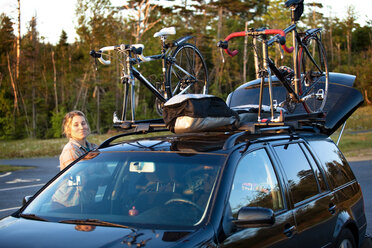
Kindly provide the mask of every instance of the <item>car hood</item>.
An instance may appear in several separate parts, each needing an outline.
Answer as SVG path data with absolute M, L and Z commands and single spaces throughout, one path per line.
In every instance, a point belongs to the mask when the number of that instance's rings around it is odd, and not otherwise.
M 119 247 L 123 248 L 128 247 L 173 247 L 175 243 L 179 242 L 191 233 L 190 231 L 169 231 L 159 230 L 137 229 L 130 229 L 113 227 L 99 226 L 93 226 L 92 230 L 88 231 L 84 231 L 78 230 L 77 225 L 73 224 L 67 224 L 30 220 L 21 218 L 7 217 L 0 222 L 0 243 L 2 247 L 52 247 L 56 248 L 61 247 L 103 247 L 108 248 Z

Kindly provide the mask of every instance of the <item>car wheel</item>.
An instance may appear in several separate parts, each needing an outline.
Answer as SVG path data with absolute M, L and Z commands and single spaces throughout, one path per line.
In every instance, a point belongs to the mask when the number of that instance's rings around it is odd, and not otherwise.
M 338 238 L 337 243 L 335 247 L 338 248 L 354 248 L 356 247 L 354 237 L 350 230 L 348 229 L 343 229 Z

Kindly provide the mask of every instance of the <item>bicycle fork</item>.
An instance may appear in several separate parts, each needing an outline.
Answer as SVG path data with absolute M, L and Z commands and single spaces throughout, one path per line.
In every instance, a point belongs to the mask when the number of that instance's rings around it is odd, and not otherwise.
M 261 122 L 262 100 L 263 102 L 263 91 L 266 75 L 268 79 L 269 89 L 269 99 L 270 103 L 271 121 L 275 121 L 274 114 L 273 102 L 272 85 L 272 81 L 271 72 L 268 55 L 268 46 L 266 42 L 263 42 L 262 48 L 263 50 L 263 58 L 264 66 L 266 74 L 260 75 L 261 79 L 260 88 L 259 103 L 258 118 L 258 122 Z
M 131 95 L 130 99 L 131 107 L 131 111 L 132 121 L 135 121 L 135 79 L 133 74 L 131 68 L 130 56 L 127 56 L 126 71 L 127 72 L 129 72 L 129 76 L 124 70 L 123 77 L 123 83 L 125 86 L 124 98 L 123 101 L 124 101 L 122 113 L 122 121 L 126 121 L 127 110 L 128 102 L 129 88 L 130 86 Z

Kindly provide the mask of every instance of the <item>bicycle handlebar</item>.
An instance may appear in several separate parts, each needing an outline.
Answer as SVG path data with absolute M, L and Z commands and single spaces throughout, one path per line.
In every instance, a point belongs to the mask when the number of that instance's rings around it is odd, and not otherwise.
M 143 52 L 144 46 L 143 44 L 139 44 L 127 45 L 123 44 L 121 45 L 109 46 L 101 48 L 96 52 L 95 50 L 90 51 L 90 55 L 93 57 L 98 59 L 100 63 L 105 65 L 109 65 L 111 64 L 111 60 L 106 60 L 102 57 L 102 53 L 108 51 L 120 50 L 123 51 L 129 50 L 131 51 L 139 57 L 141 61 L 146 62 L 153 60 L 149 57 L 144 56 L 142 52 Z
M 283 49 L 285 51 L 288 53 L 292 53 L 294 49 L 293 47 L 288 48 L 285 44 L 286 42 L 285 33 L 283 30 L 277 29 L 265 29 L 267 30 L 259 31 L 247 31 L 236 32 L 232 33 L 226 37 L 224 41 L 222 41 L 218 42 L 217 46 L 223 49 L 228 55 L 232 57 L 238 54 L 238 50 L 236 50 L 232 51 L 228 49 L 228 41 L 233 38 L 238 37 L 243 37 L 247 35 L 253 36 L 264 35 L 279 34 L 280 36 L 277 41 L 278 42 L 279 42 Z

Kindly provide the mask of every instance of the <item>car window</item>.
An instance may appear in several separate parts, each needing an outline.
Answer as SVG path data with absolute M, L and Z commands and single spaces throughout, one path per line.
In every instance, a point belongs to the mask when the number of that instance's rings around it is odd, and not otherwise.
M 45 189 L 22 213 L 35 214 L 51 221 L 59 221 L 69 219 L 95 219 L 127 225 L 154 228 L 174 226 L 175 227 L 192 227 L 198 225 L 206 214 L 211 197 L 219 171 L 226 158 L 224 155 L 214 155 L 185 153 L 129 152 L 99 153 L 97 152 L 86 157 L 70 168 Z
M 321 161 L 324 168 L 328 175 L 329 180 L 331 184 L 335 187 L 340 186 L 355 179 L 354 175 L 350 167 L 344 157 L 340 151 L 334 143 L 330 141 L 311 141 L 310 144 L 315 151 Z
M 279 146 L 275 146 L 274 148 L 280 160 L 288 181 L 287 182 L 291 192 L 294 204 L 298 203 L 319 193 L 318 186 L 314 173 L 299 144 L 295 143 L 296 144 L 288 144 Z
M 275 210 L 283 209 L 283 202 L 281 193 L 277 178 L 272 165 L 271 160 L 264 149 L 260 149 L 249 153 L 242 158 L 239 162 L 235 175 L 232 187 L 229 201 L 234 217 L 237 217 L 238 212 L 241 207 L 250 206 L 256 206 L 268 208 Z
M 304 144 L 301 144 L 301 146 L 309 162 L 310 163 L 315 175 L 317 177 L 321 192 L 322 191 L 326 191 L 327 189 L 326 183 L 324 177 L 315 160 L 313 156 L 308 149 Z

